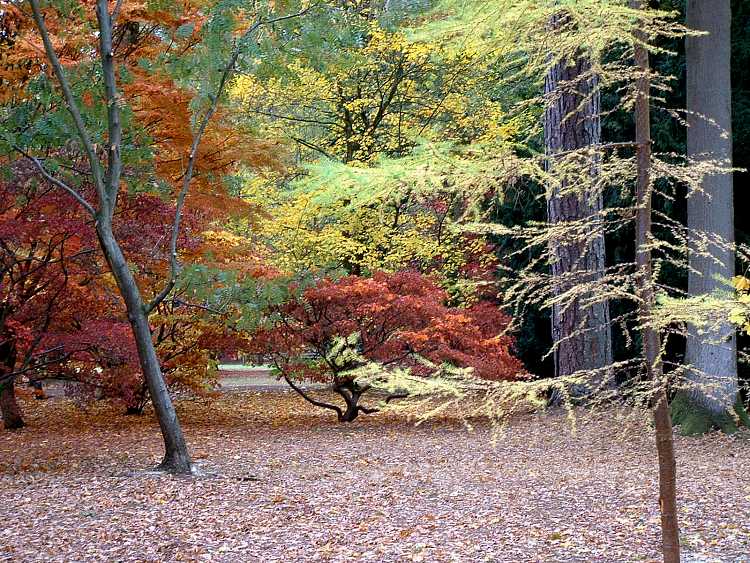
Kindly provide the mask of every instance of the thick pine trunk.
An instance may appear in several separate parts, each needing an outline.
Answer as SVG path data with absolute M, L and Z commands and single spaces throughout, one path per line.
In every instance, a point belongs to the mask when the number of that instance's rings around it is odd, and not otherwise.
M 136 343 L 141 367 L 146 381 L 165 445 L 165 456 L 160 467 L 167 471 L 189 475 L 193 469 L 187 447 L 176 412 L 163 376 L 153 342 L 147 314 L 138 288 L 124 256 L 110 229 L 105 225 L 100 224 L 98 230 L 101 245 L 125 302 L 129 320 Z
M 598 169 L 597 147 L 601 142 L 600 101 L 596 76 L 591 74 L 590 60 L 582 54 L 576 61 L 560 61 L 550 69 L 545 81 L 545 92 L 548 102 L 544 117 L 545 143 L 549 172 L 565 158 L 566 170 L 571 158 L 580 159 L 580 166 L 571 174 L 561 171 L 555 175 L 547 205 L 549 226 L 569 227 L 565 234 L 550 241 L 551 267 L 555 296 L 559 295 L 581 284 L 592 283 L 602 278 L 605 268 L 605 246 L 602 226 L 603 198 L 597 183 Z M 607 299 L 584 305 L 582 301 L 589 296 L 580 296 L 570 302 L 554 306 L 552 312 L 552 335 L 555 346 L 555 375 L 566 376 L 581 371 L 599 370 L 612 364 L 612 350 L 609 305 Z M 554 29 L 566 24 L 564 15 L 554 17 L 549 26 Z M 573 390 L 573 395 L 584 396 L 591 391 L 590 384 Z M 569 228 L 584 223 L 586 227 L 575 231 Z M 580 151 L 591 146 L 591 152 Z
M 687 24 L 690 28 L 709 32 L 708 36 L 688 37 L 686 41 L 688 127 L 687 132 L 687 155 L 696 161 L 721 160 L 730 168 L 732 160 L 731 113 L 730 43 L 731 11 L 729 0 L 687 0 Z M 676 424 L 681 424 L 683 433 L 698 434 L 717 428 L 727 431 L 736 430 L 734 409 L 738 402 L 736 331 L 731 323 L 727 322 L 706 333 L 700 334 L 693 328 L 689 329 L 686 350 L 687 377 L 689 386 L 678 398 L 674 412 Z M 688 289 L 690 297 L 707 295 L 718 289 L 726 289 L 726 281 L 734 275 L 734 222 L 732 173 L 708 175 L 702 181 L 702 191 L 689 196 L 687 210 L 690 247 Z M 705 237 L 716 237 L 721 243 L 705 245 Z
M 22 428 L 24 425 L 21 409 L 17 402 L 15 391 L 15 377 L 9 377 L 6 375 L 12 373 L 15 368 L 16 356 L 15 349 L 12 336 L 8 335 L 0 344 L 0 413 L 2 416 L 4 428 L 10 430 Z
M 636 248 L 637 286 L 644 361 L 646 375 L 656 388 L 653 413 L 655 425 L 657 451 L 659 467 L 659 500 L 661 519 L 662 547 L 664 563 L 680 563 L 679 527 L 677 517 L 676 476 L 676 464 L 666 382 L 662 364 L 660 335 L 650 322 L 655 304 L 651 252 L 650 247 L 652 235 L 652 187 L 650 175 L 651 163 L 650 101 L 649 58 L 646 48 L 638 43 L 634 48 L 636 66 L 641 75 L 636 82 L 635 122 L 637 153 L 636 216 Z M 641 0 L 629 0 L 632 8 L 641 9 Z M 646 41 L 646 37 L 641 35 L 637 40 Z

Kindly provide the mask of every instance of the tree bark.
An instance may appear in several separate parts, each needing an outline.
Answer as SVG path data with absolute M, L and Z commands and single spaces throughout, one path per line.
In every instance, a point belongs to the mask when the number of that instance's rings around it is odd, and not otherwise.
M 729 0 L 706 2 L 702 0 L 688 0 L 686 8 L 687 26 L 710 34 L 686 39 L 687 108 L 688 112 L 687 155 L 698 162 L 710 160 L 720 161 L 730 169 L 732 161 L 730 57 L 731 8 Z M 694 327 L 689 327 L 686 346 L 687 388 L 678 398 L 674 422 L 681 425 L 684 434 L 701 434 L 716 428 L 728 431 L 736 430 L 734 411 L 738 396 L 736 328 L 728 321 L 701 335 Z M 726 287 L 726 283 L 734 274 L 734 226 L 733 181 L 731 172 L 708 175 L 703 178 L 701 189 L 688 197 L 687 218 L 689 245 L 689 265 L 688 292 L 690 297 L 700 297 Z M 706 244 L 706 237 L 718 240 Z
M 680 563 L 679 530 L 677 516 L 676 483 L 676 461 L 673 442 L 672 425 L 668 403 L 667 384 L 662 367 L 660 335 L 651 322 L 654 305 L 654 291 L 651 250 L 652 234 L 652 185 L 650 176 L 651 162 L 650 101 L 649 56 L 645 47 L 639 43 L 634 46 L 635 64 L 640 75 L 636 82 L 635 121 L 637 154 L 636 209 L 636 264 L 637 294 L 639 301 L 639 321 L 643 342 L 643 351 L 646 376 L 654 385 L 656 392 L 653 398 L 656 439 L 659 467 L 659 501 L 661 516 L 662 551 L 664 563 Z M 630 5 L 635 9 L 642 9 L 641 0 L 630 0 Z M 637 41 L 646 42 L 646 37 L 638 32 L 636 36 Z
M 12 335 L 5 335 L 0 337 L 5 339 L 0 342 L 0 413 L 2 416 L 4 428 L 8 430 L 20 429 L 25 425 L 20 407 L 18 405 L 15 393 L 15 377 L 7 375 L 14 372 L 16 360 L 16 353 Z
M 178 418 L 167 388 L 153 342 L 147 314 L 136 282 L 119 245 L 115 239 L 108 221 L 102 221 L 96 225 L 101 245 L 126 306 L 128 317 L 135 339 L 142 371 L 147 384 L 157 419 L 159 423 L 165 446 L 165 456 L 159 468 L 176 473 L 192 473 L 192 464 Z
M 602 278 L 605 268 L 605 247 L 602 226 L 603 196 L 597 183 L 598 159 L 595 151 L 601 141 L 600 100 L 597 77 L 591 73 L 590 60 L 583 53 L 574 61 L 560 61 L 551 68 L 545 80 L 545 95 L 548 101 L 544 117 L 545 144 L 548 172 L 552 172 L 557 164 L 561 169 L 554 179 L 547 204 L 549 226 L 559 225 L 565 231 L 549 242 L 554 295 L 559 296 L 581 284 L 592 283 Z M 606 299 L 595 299 L 593 303 L 582 303 L 589 295 L 574 297 L 552 307 L 552 335 L 555 346 L 554 359 L 556 376 L 567 376 L 581 371 L 601 370 L 612 363 L 612 352 L 609 305 Z M 572 390 L 574 396 L 586 396 L 603 378 L 599 376 L 593 378 L 590 385 L 584 385 Z M 551 19 L 550 27 L 555 30 L 569 24 L 563 13 Z M 574 175 L 567 172 L 571 158 L 580 160 Z M 588 174 L 581 175 L 580 170 L 589 170 Z M 590 152 L 580 151 L 591 146 Z

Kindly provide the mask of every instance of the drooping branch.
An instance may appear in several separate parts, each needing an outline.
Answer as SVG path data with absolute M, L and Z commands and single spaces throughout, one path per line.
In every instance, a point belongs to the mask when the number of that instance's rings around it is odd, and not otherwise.
M 290 387 L 307 401 L 316 406 L 327 409 L 332 410 L 336 412 L 339 420 L 343 417 L 343 412 L 338 406 L 327 403 L 314 399 L 305 393 L 303 389 L 298 386 L 285 374 L 283 376 L 285 380 Z
M 39 159 L 31 155 L 19 147 L 14 145 L 14 149 L 33 163 L 45 179 L 57 187 L 67 192 L 90 214 L 95 217 L 96 215 L 96 211 L 92 205 L 79 193 L 65 183 L 49 174 Z

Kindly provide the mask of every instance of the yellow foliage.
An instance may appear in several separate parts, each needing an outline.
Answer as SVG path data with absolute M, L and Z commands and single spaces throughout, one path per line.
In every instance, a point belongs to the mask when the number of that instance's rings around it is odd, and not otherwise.
M 730 321 L 738 326 L 747 333 L 750 334 L 750 279 L 744 276 L 735 276 L 732 280 L 732 284 L 737 292 L 737 306 L 730 311 Z

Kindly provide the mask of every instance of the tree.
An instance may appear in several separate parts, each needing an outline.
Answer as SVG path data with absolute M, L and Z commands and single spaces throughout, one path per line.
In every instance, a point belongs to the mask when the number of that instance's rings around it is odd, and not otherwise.
M 525 377 L 522 365 L 512 354 L 513 338 L 503 333 L 510 321 L 493 303 L 481 302 L 465 309 L 446 307 L 447 295 L 429 277 L 415 272 L 402 271 L 391 274 L 377 272 L 370 278 L 347 276 L 336 280 L 324 279 L 301 291 L 282 304 L 270 307 L 268 323 L 253 336 L 257 352 L 269 355 L 284 378 L 294 390 L 314 405 L 333 410 L 341 422 L 352 422 L 361 413 L 372 413 L 379 409 L 360 405 L 360 398 L 376 384 L 360 370 L 372 362 L 386 370 L 406 369 L 426 378 L 437 372 L 441 364 L 447 363 L 460 368 L 472 368 L 477 377 L 492 380 L 511 380 Z M 297 379 L 330 383 L 334 392 L 341 396 L 345 403 L 345 409 L 313 398 L 297 384 Z M 385 397 L 385 403 L 407 395 L 398 392 Z
M 6 429 L 20 428 L 24 425 L 21 411 L 15 399 L 15 380 L 24 374 L 32 381 L 39 382 L 38 372 L 58 370 L 74 353 L 82 350 L 76 342 L 76 322 L 102 311 L 101 302 L 97 303 L 90 284 L 97 275 L 98 266 L 93 255 L 96 243 L 93 230 L 85 214 L 69 209 L 74 202 L 68 194 L 40 185 L 34 180 L 35 170 L 30 163 L 22 161 L 13 165 L 11 180 L 0 180 L 0 407 Z M 76 319 L 71 313 L 79 308 L 82 299 L 89 304 Z
M 70 195 L 47 184 L 30 161 L 25 159 L 13 163 L 9 180 L 0 179 L 0 330 L 3 334 L 1 388 L 3 419 L 7 429 L 23 425 L 21 410 L 14 399 L 14 380 L 25 378 L 35 386 L 50 378 L 72 382 L 68 388 L 82 399 L 95 396 L 122 402 L 130 413 L 140 412 L 151 398 L 139 366 L 136 346 L 115 285 L 100 253 L 92 220 Z M 199 393 L 214 388 L 216 357 L 228 348 L 237 349 L 243 346 L 243 336 L 226 322 L 230 308 L 224 303 L 212 303 L 210 309 L 203 304 L 223 285 L 211 279 L 225 275 L 214 262 L 235 268 L 229 261 L 240 249 L 221 248 L 215 233 L 207 231 L 209 218 L 188 209 L 179 242 L 184 257 L 189 251 L 192 262 L 207 270 L 203 276 L 190 275 L 150 316 L 153 339 L 169 387 L 179 386 Z M 140 287 L 153 293 L 161 286 L 174 207 L 155 195 L 139 193 L 122 195 L 115 230 Z M 90 196 L 91 187 L 81 190 Z
M 279 34 L 284 43 L 268 55 L 256 73 L 238 78 L 231 90 L 247 120 L 271 134 L 286 138 L 296 145 L 300 160 L 314 160 L 322 157 L 348 163 L 372 164 L 377 157 L 406 155 L 424 138 L 465 143 L 511 137 L 518 127 L 504 119 L 504 93 L 486 81 L 486 62 L 466 50 L 443 46 L 428 40 L 410 41 L 407 34 L 398 24 L 407 25 L 409 15 L 416 11 L 404 5 L 383 10 L 363 2 L 324 3 L 314 18 L 309 18 L 304 28 L 310 35 L 325 40 L 313 42 L 304 34 L 296 38 Z
M 653 189 L 651 173 L 651 148 L 649 55 L 644 43 L 647 36 L 638 30 L 635 35 L 634 56 L 638 73 L 635 85 L 635 105 L 634 110 L 636 153 L 636 260 L 640 324 L 642 336 L 644 365 L 647 379 L 657 390 L 652 398 L 659 467 L 659 503 L 661 515 L 662 548 L 665 563 L 680 563 L 680 548 L 676 493 L 676 466 L 668 394 L 668 383 L 663 371 L 660 333 L 653 325 L 655 297 L 651 247 L 652 241 L 652 199 Z M 630 0 L 631 8 L 641 10 L 641 0 Z
M 691 35 L 686 38 L 687 106 L 688 116 L 687 155 L 696 162 L 716 160 L 727 170 L 705 175 L 699 189 L 690 194 L 687 205 L 687 222 L 690 248 L 689 255 L 688 295 L 694 298 L 725 290 L 735 271 L 733 182 L 732 177 L 732 124 L 730 61 L 730 33 L 732 14 L 729 0 L 710 3 L 688 0 L 686 8 L 687 25 L 692 29 L 707 32 L 709 35 Z M 695 325 L 688 330 L 685 359 L 687 386 L 676 398 L 673 406 L 674 420 L 685 434 L 700 434 L 716 428 L 731 432 L 736 429 L 735 409 L 750 424 L 740 400 L 738 386 L 736 328 L 727 320 L 702 335 Z
M 209 81 L 200 91 L 203 97 L 196 100 L 198 109 L 179 190 L 176 195 L 174 220 L 169 241 L 169 271 L 166 284 L 149 302 L 145 301 L 114 230 L 114 220 L 121 194 L 125 155 L 122 94 L 118 88 L 118 66 L 116 46 L 129 50 L 131 36 L 114 26 L 122 6 L 118 3 L 112 13 L 106 0 L 97 2 L 95 33 L 98 38 L 97 63 L 100 68 L 103 85 L 102 105 L 106 127 L 104 164 L 85 115 L 86 100 L 79 97 L 56 50 L 38 0 L 30 0 L 34 23 L 43 44 L 47 62 L 57 80 L 80 143 L 86 156 L 96 197 L 94 204 L 61 176 L 51 173 L 39 158 L 28 155 L 47 181 L 71 195 L 94 219 L 99 244 L 125 303 L 136 344 L 140 365 L 146 380 L 165 444 L 165 455 L 160 468 L 179 473 L 191 473 L 192 466 L 185 441 L 173 404 L 166 386 L 152 337 L 149 314 L 170 295 L 177 281 L 180 269 L 177 247 L 185 203 L 196 166 L 202 139 L 212 118 L 216 112 L 225 87 L 250 36 L 259 28 L 270 21 L 260 15 L 254 23 L 240 25 L 243 30 L 238 36 L 233 36 L 232 24 L 235 20 L 227 13 L 215 14 L 213 21 L 209 18 L 203 32 L 230 40 L 228 53 L 226 47 L 211 55 L 227 59 L 204 78 Z M 195 20 L 186 28 L 182 28 L 175 38 L 193 37 Z M 163 44 L 156 27 L 146 34 L 158 44 Z
M 456 218 L 465 211 L 465 200 L 450 192 L 421 194 L 418 189 L 385 189 L 381 195 L 366 196 L 367 187 L 358 184 L 352 188 L 363 201 L 352 202 L 341 179 L 317 189 L 317 170 L 310 170 L 310 174 L 291 187 L 276 179 L 252 178 L 244 188 L 244 196 L 264 210 L 246 236 L 252 236 L 262 243 L 264 262 L 289 275 L 302 271 L 319 272 L 323 275 L 339 271 L 360 276 L 368 276 L 377 271 L 396 272 L 402 270 L 413 270 L 434 275 L 443 289 L 448 290 L 453 305 L 468 303 L 494 290 L 494 277 L 499 267 L 493 247 L 484 237 L 461 231 Z M 397 179 L 402 185 L 411 183 L 403 176 Z M 330 163 L 322 163 L 321 168 L 328 168 Z M 368 169 L 360 169 L 365 175 Z
M 548 188 L 547 212 L 549 222 L 553 228 L 560 225 L 573 233 L 562 232 L 551 241 L 552 272 L 554 291 L 557 296 L 575 290 L 576 286 L 601 278 L 605 270 L 605 255 L 604 234 L 601 224 L 603 217 L 603 194 L 597 180 L 599 155 L 595 152 L 601 143 L 600 96 L 598 77 L 587 54 L 581 51 L 573 61 L 563 57 L 554 61 L 546 76 L 545 87 L 544 137 L 549 170 L 556 166 L 557 155 L 564 154 L 560 166 L 576 166 L 589 172 L 583 178 L 577 171 L 567 176 L 565 172 L 552 175 L 553 183 Z M 569 376 L 578 372 L 595 372 L 612 364 L 612 349 L 609 304 L 608 299 L 597 299 L 585 293 L 564 304 L 554 303 L 551 315 L 555 376 Z M 575 24 L 564 11 L 552 17 L 549 26 L 554 30 Z M 583 385 L 571 390 L 575 396 L 585 396 L 593 390 Z M 575 162 L 564 157 L 577 150 Z M 581 228 L 590 232 L 580 237 Z

